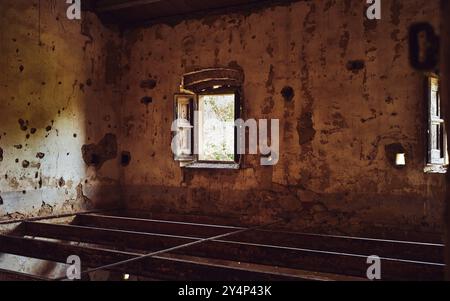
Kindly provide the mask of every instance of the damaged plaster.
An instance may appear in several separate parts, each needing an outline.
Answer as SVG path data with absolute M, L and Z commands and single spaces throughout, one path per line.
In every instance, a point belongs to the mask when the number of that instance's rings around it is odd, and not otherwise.
M 383 5 L 385 20 L 380 22 L 363 19 L 365 8 L 363 1 L 302 1 L 245 14 L 233 14 L 182 22 L 172 26 L 161 24 L 126 31 L 122 65 L 127 66 L 121 78 L 124 91 L 123 123 L 124 147 L 133 154 L 133 160 L 124 172 L 122 181 L 126 206 L 135 209 L 238 217 L 242 220 L 264 223 L 288 216 L 292 227 L 349 234 L 383 225 L 387 229 L 404 229 L 427 232 L 442 232 L 441 216 L 443 211 L 444 178 L 423 173 L 425 149 L 423 93 L 423 76 L 409 66 L 406 50 L 408 27 L 412 22 L 427 21 L 438 25 L 438 1 L 407 1 L 387 0 Z M 232 172 L 217 171 L 183 170 L 173 160 L 170 148 L 173 107 L 171 96 L 178 90 L 181 75 L 189 71 L 229 65 L 231 61 L 239 65 L 245 77 L 242 88 L 244 118 L 276 118 L 281 120 L 280 162 L 274 167 L 260 167 L 258 156 L 246 155 L 241 170 Z M 158 85 L 151 90 L 151 98 L 165 101 L 153 102 L 151 109 L 135 105 L 137 99 L 142 99 L 150 90 L 136 89 L 149 74 L 158 79 Z M 408 164 L 401 171 L 391 165 L 389 145 L 399 143 L 408 151 Z
M 423 174 L 424 138 L 423 75 L 410 68 L 406 51 L 408 27 L 412 22 L 429 21 L 437 28 L 438 1 L 413 1 L 386 0 L 383 6 L 385 19 L 381 22 L 363 19 L 365 8 L 363 1 L 303 1 L 240 13 L 186 20 L 169 25 L 159 24 L 118 33 L 105 27 L 89 12 L 81 22 L 70 22 L 58 15 L 64 3 L 52 10 L 51 0 L 42 0 L 41 10 L 25 1 L 3 0 L 1 10 L 4 15 L 1 25 L 9 28 L 1 37 L 0 77 L 0 115 L 2 122 L 0 133 L 1 198 L 0 218 L 16 218 L 75 210 L 82 207 L 97 207 L 104 201 L 116 201 L 123 196 L 123 204 L 132 209 L 228 216 L 233 216 L 247 222 L 266 223 L 279 219 L 288 220 L 291 227 L 351 234 L 380 225 L 390 229 L 406 229 L 424 233 L 441 231 L 441 216 L 443 211 L 444 179 L 440 176 Z M 170 148 L 173 113 L 172 95 L 179 90 L 181 76 L 191 71 L 220 66 L 239 67 L 241 75 L 243 118 L 281 119 L 280 161 L 275 167 L 261 167 L 258 156 L 244 156 L 241 170 L 231 172 L 223 171 L 182 170 L 174 161 Z M 408 164 L 402 169 L 393 168 L 391 159 L 400 144 L 408 154 Z M 19 12 L 25 16 L 17 21 Z
M 109 203 L 118 202 L 119 162 L 108 162 L 98 171 L 88 170 L 83 161 L 81 149 L 83 145 L 98 141 L 107 134 L 118 130 L 116 108 L 119 97 L 106 82 L 106 73 L 110 82 L 119 81 L 116 77 L 118 65 L 112 48 L 107 50 L 109 41 L 117 48 L 121 43 L 118 33 L 104 27 L 94 14 L 85 12 L 82 22 L 69 21 L 64 15 L 67 7 L 64 1 L 41 0 L 38 6 L 35 1 L 15 0 L 1 0 L 0 5 L 0 27 L 5 29 L 0 36 L 0 112 L 0 168 L 1 172 L 0 187 L 2 202 L 0 209 L 0 220 L 40 216 L 78 211 L 85 207 L 101 207 Z M 85 194 L 91 199 L 89 206 L 78 195 L 77 184 L 82 182 Z M 102 116 L 111 116 L 107 122 Z M 105 66 L 111 60 L 111 67 Z
M 109 133 L 102 138 L 98 144 L 83 145 L 82 150 L 83 159 L 85 163 L 89 166 L 93 166 L 100 170 L 106 161 L 111 160 L 117 157 L 117 140 L 116 135 Z

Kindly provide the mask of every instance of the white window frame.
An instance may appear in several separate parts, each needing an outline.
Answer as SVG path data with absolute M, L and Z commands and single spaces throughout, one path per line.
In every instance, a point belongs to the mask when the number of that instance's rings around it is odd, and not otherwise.
M 427 113 L 428 118 L 427 139 L 427 158 L 425 172 L 430 173 L 446 173 L 449 160 L 447 142 L 446 123 L 442 116 L 440 93 L 440 81 L 438 76 L 434 74 L 427 76 L 427 85 L 426 89 L 427 95 Z M 442 141 L 433 141 L 432 127 L 439 126 L 440 128 L 440 137 L 436 138 Z M 434 101 L 437 112 L 433 112 L 432 108 Z M 432 148 L 438 143 L 439 148 Z

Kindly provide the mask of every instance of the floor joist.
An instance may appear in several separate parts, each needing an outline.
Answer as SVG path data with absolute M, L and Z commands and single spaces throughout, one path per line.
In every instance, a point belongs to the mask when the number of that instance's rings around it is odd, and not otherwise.
M 122 272 L 164 280 L 184 280 L 188 279 L 192 281 L 209 279 L 210 280 L 232 281 L 243 280 L 276 281 L 285 280 L 290 281 L 303 279 L 293 276 L 274 273 L 255 271 L 250 271 L 234 267 L 230 267 L 177 259 L 160 257 L 153 257 L 151 258 L 146 258 L 116 267 L 114 269 Z M 82 266 L 89 267 L 96 267 L 111 264 L 141 256 L 142 254 L 89 247 L 85 247 L 41 240 L 7 236 L 0 236 L 0 252 L 64 263 L 70 255 L 76 255 L 80 257 Z
M 354 253 L 340 253 L 334 250 L 332 245 L 328 246 L 328 251 L 281 246 L 248 242 L 237 242 L 229 241 L 225 240 L 211 241 L 175 251 L 176 254 L 232 260 L 242 262 L 255 263 L 329 273 L 337 273 L 359 277 L 364 277 L 367 269 L 367 256 Z M 99 244 L 131 249 L 137 249 L 145 251 L 152 251 L 186 243 L 196 240 L 169 236 L 111 229 L 92 228 L 70 225 L 59 225 L 29 222 L 23 224 L 21 230 L 24 235 Z M 382 259 L 384 279 L 440 280 L 442 265 L 391 259 Z
M 45 222 L 24 221 L 16 230 L 14 236 L 0 236 L 0 252 L 60 262 L 65 262 L 69 255 L 79 255 L 86 268 L 106 268 L 158 279 L 178 280 L 187 279 L 200 280 L 209 279 L 224 280 L 293 279 L 305 279 L 296 275 L 278 275 L 279 268 L 288 268 L 300 271 L 305 275 L 316 272 L 362 278 L 366 277 L 368 255 L 376 255 L 382 258 L 382 272 L 384 280 L 442 280 L 444 271 L 442 244 L 425 243 L 302 233 L 278 231 L 259 227 L 251 228 L 210 224 L 190 219 L 183 221 L 182 217 L 171 220 L 163 220 L 156 217 L 134 216 L 130 213 L 106 212 L 102 214 L 78 214 L 71 225 Z M 219 266 L 210 263 L 218 260 L 229 263 L 238 262 L 245 264 L 266 266 L 263 271 L 249 271 L 227 265 Z M 177 258 L 196 258 L 196 261 L 185 260 Z M 51 239 L 61 241 L 57 242 L 41 239 Z M 84 245 L 73 245 L 73 241 Z
M 160 234 L 156 234 L 139 232 L 113 229 L 97 228 L 73 225 L 62 225 L 43 223 L 31 222 L 21 223 L 21 225 L 18 230 L 20 234 L 33 237 L 39 237 L 56 239 L 68 241 L 81 242 L 96 244 L 113 246 L 117 248 L 125 249 L 125 248 L 137 250 L 150 251 L 155 251 L 180 245 L 195 241 L 198 239 Z
M 443 263 L 444 245 L 440 244 L 411 242 L 375 239 L 299 233 L 264 230 L 255 230 L 226 238 L 225 241 L 244 242 L 257 244 L 281 246 L 296 248 L 330 251 L 341 253 L 358 254 L 367 256 L 376 255 L 381 257 L 438 263 Z M 200 237 L 212 237 L 240 227 L 229 227 L 213 225 L 177 222 L 151 219 L 99 215 L 79 215 L 75 220 L 75 224 L 85 226 L 163 234 Z
M 220 226 L 212 225 L 178 222 L 126 217 L 99 215 L 85 215 L 83 214 L 76 217 L 73 223 L 77 225 L 123 230 L 144 232 L 193 237 L 199 237 L 204 238 L 224 234 L 236 230 L 245 228 L 239 227 Z
M 0 281 L 47 281 L 51 280 L 44 277 L 22 273 L 17 272 L 3 269 L 0 269 Z

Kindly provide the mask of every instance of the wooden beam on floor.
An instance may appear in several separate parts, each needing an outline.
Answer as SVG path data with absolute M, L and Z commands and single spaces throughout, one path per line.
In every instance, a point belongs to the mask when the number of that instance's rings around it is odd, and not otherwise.
M 387 258 L 400 259 L 438 263 L 444 263 L 444 244 L 439 244 L 391 240 L 351 237 L 303 233 L 261 230 L 257 230 L 244 233 L 223 239 L 227 241 L 246 242 L 260 244 L 277 245 L 298 248 L 304 248 L 324 251 L 329 250 L 341 253 L 350 253 L 368 256 L 374 255 Z
M 229 237 L 222 240 L 229 241 L 273 245 L 305 249 L 309 249 L 363 255 L 367 256 L 376 255 L 380 257 L 439 263 L 444 263 L 444 244 L 410 242 L 376 239 L 310 234 L 264 230 L 256 230 Z M 231 231 L 240 227 L 235 227 L 188 223 L 139 218 L 112 216 L 93 214 L 95 215 L 80 215 L 74 220 L 75 224 L 92 227 L 115 229 L 161 234 L 201 237 L 210 237 Z
M 174 235 L 183 236 L 198 237 L 203 238 L 216 236 L 244 228 L 240 227 L 222 226 L 203 224 L 199 224 L 184 222 L 165 221 L 152 219 L 148 219 L 124 217 L 117 216 L 99 215 L 88 215 L 82 214 L 77 216 L 73 222 L 76 225 L 123 230 Z
M 294 275 L 306 280 L 311 281 L 320 281 L 324 282 L 333 281 L 370 281 L 366 278 L 355 277 L 349 276 L 336 274 L 324 273 L 288 268 L 276 267 L 277 272 L 284 274 Z M 201 258 L 184 255 L 174 254 L 164 254 L 163 257 L 171 258 L 188 259 L 195 259 L 196 261 L 200 261 L 225 265 L 229 266 L 244 267 L 250 269 L 265 271 L 269 270 L 274 269 L 274 267 L 249 263 L 222 260 L 218 259 L 205 258 Z
M 330 251 L 319 251 L 311 249 L 305 249 L 282 247 L 275 245 L 262 245 L 247 243 L 233 243 L 226 241 L 212 241 L 204 244 L 181 250 L 184 252 L 196 254 L 196 256 L 213 256 L 217 258 L 247 258 L 251 262 L 260 264 L 289 267 L 305 270 L 361 277 L 366 277 L 368 256 L 350 253 L 342 253 Z M 386 258 L 381 257 L 382 274 L 383 280 L 443 280 L 444 265 L 440 264 L 428 263 Z
M 96 210 L 92 210 L 83 212 L 75 213 L 55 214 L 57 215 L 42 216 L 19 219 L 6 220 L 0 221 L 0 225 L 18 224 L 19 223 L 26 221 L 34 221 L 47 220 L 56 219 L 75 216 L 78 214 L 86 214 L 97 213 L 116 212 L 120 212 L 120 210 L 118 209 L 98 209 Z
M 211 241 L 178 250 L 172 253 L 207 258 L 213 258 L 274 266 L 287 267 L 305 270 L 361 277 L 365 277 L 367 266 L 366 260 L 368 256 L 355 253 L 341 253 L 333 250 L 333 246 L 329 245 L 327 250 L 322 251 L 318 250 L 275 245 L 219 240 L 221 241 Z M 170 244 L 164 241 L 169 240 L 173 237 L 161 236 L 153 234 L 107 229 L 92 228 L 69 225 L 57 225 L 38 223 L 24 223 L 22 231 L 24 235 L 107 245 L 125 247 L 129 249 L 140 249 L 146 251 L 150 251 L 158 249 L 164 249 Z M 441 280 L 443 276 L 443 265 L 391 259 L 382 259 L 383 278 L 395 280 Z M 270 235 L 275 237 L 276 233 Z
M 44 277 L 17 272 L 3 269 L 0 269 L 0 281 L 50 281 L 50 279 Z
M 233 216 L 208 215 L 208 216 L 203 215 L 187 214 L 181 214 L 156 212 L 141 210 L 124 209 L 126 210 L 118 210 L 106 215 L 111 215 L 124 217 L 145 219 L 166 220 L 177 222 L 184 222 L 196 224 L 205 224 L 227 226 L 243 226 L 239 217 Z M 246 224 L 245 227 L 254 226 L 256 224 Z
M 212 264 L 202 263 L 187 260 L 159 257 L 151 257 L 125 264 L 114 268 L 115 270 L 134 275 L 150 277 L 163 280 L 184 280 L 197 281 L 207 279 L 213 281 L 286 281 L 302 280 L 301 278 L 289 275 L 284 275 L 274 272 L 269 272 L 251 271 L 234 267 L 230 267 Z M 140 256 L 141 254 L 89 247 L 85 247 L 41 240 L 7 236 L 0 236 L 0 252 L 64 263 L 70 255 L 75 255 L 79 256 L 83 267 L 99 267 L 105 265 L 112 264 Z
M 109 213 L 99 213 L 99 215 L 110 215 L 124 217 L 147 219 L 164 220 L 183 222 L 187 222 L 195 224 L 208 224 L 228 226 L 234 226 L 238 225 L 243 226 L 239 217 L 227 217 L 210 215 L 210 216 L 186 214 L 175 214 L 146 211 L 128 210 L 120 210 Z M 359 237 L 370 239 L 405 241 L 411 241 L 424 242 L 436 244 L 443 244 L 443 234 L 434 232 L 424 232 L 418 233 L 413 231 L 396 229 L 370 225 L 370 228 L 365 228 L 363 232 L 354 236 Z M 283 229 L 281 226 L 276 229 L 271 229 L 277 232 L 288 231 L 293 231 L 288 229 Z M 252 226 L 246 223 L 245 227 Z
M 18 228 L 18 233 L 25 236 L 49 238 L 69 241 L 108 245 L 121 249 L 129 249 L 149 251 L 156 251 L 177 246 L 195 241 L 199 239 L 168 235 L 147 233 L 133 231 L 86 227 L 86 226 L 52 224 L 37 222 L 24 222 Z

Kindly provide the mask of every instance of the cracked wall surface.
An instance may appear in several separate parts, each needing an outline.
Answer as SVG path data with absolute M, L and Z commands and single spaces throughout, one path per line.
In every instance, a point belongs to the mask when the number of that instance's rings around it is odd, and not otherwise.
M 241 14 L 233 14 L 180 22 L 175 25 L 162 24 L 124 32 L 123 74 L 122 83 L 124 94 L 122 106 L 120 143 L 134 158 L 123 172 L 121 180 L 126 204 L 129 208 L 183 213 L 236 216 L 247 222 L 264 223 L 281 218 L 290 220 L 291 227 L 341 233 L 366 233 L 375 227 L 438 233 L 442 231 L 444 176 L 423 173 L 426 148 L 426 103 L 424 97 L 424 75 L 412 69 L 408 62 L 408 28 L 413 22 L 426 21 L 439 28 L 439 1 L 411 1 L 391 0 L 383 1 L 382 21 L 366 20 L 364 1 L 344 1 L 324 0 L 294 3 Z M 239 66 L 244 71 L 243 102 L 245 119 L 280 118 L 280 162 L 274 167 L 261 167 L 257 156 L 245 156 L 243 167 L 240 171 L 200 170 L 182 170 L 174 160 L 170 149 L 173 112 L 173 94 L 178 91 L 181 75 L 192 70 L 218 66 Z M 407 153 L 407 166 L 400 170 L 391 165 L 391 145 L 400 145 Z M 152 99 L 150 103 L 140 103 L 144 96 Z M 151 80 L 152 85 L 141 85 Z
M 134 209 L 234 217 L 250 223 L 266 223 L 279 219 L 287 220 L 292 228 L 348 234 L 369 233 L 373 228 L 411 230 L 422 233 L 442 231 L 444 176 L 423 173 L 426 138 L 426 106 L 423 95 L 423 74 L 412 69 L 408 64 L 407 45 L 408 26 L 414 22 L 427 21 L 439 28 L 438 1 L 383 0 L 382 21 L 367 21 L 363 1 L 349 0 L 304 1 L 240 13 L 195 19 L 120 32 L 104 27 L 92 13 L 83 12 L 83 21 L 70 21 L 65 18 L 66 5 L 60 0 L 4 1 L 0 2 L 1 26 L 8 29 L 0 31 L 0 121 L 0 219 L 8 219 L 103 207 L 106 203 L 118 204 L 120 196 L 128 208 Z M 196 69 L 222 66 L 237 68 L 245 73 L 242 105 L 245 119 L 280 119 L 280 162 L 274 167 L 260 167 L 259 156 L 246 155 L 241 170 L 182 170 L 174 160 L 170 149 L 173 112 L 173 94 L 178 91 L 182 74 Z M 407 152 L 407 167 L 399 169 L 392 165 L 392 151 L 401 148 Z
M 82 151 L 83 145 L 97 144 L 106 134 L 115 135 L 118 130 L 118 120 L 115 108 L 120 98 L 118 87 L 117 56 L 120 52 L 120 40 L 117 32 L 105 28 L 92 13 L 83 13 L 83 20 L 69 20 L 66 16 L 67 6 L 64 1 L 46 0 L 1 0 L 0 5 L 0 102 L 0 200 L 0 220 L 74 212 L 117 205 L 120 196 L 118 184 L 120 162 L 118 156 L 114 157 L 114 153 L 102 154 L 103 149 L 98 150 L 103 161 L 101 166 L 89 166 L 84 163 Z

